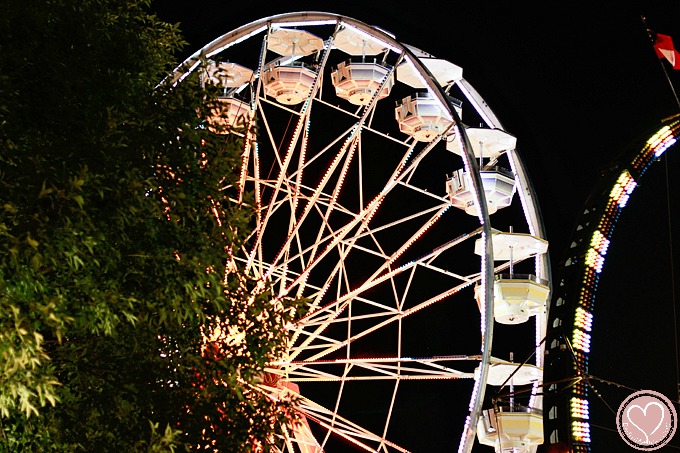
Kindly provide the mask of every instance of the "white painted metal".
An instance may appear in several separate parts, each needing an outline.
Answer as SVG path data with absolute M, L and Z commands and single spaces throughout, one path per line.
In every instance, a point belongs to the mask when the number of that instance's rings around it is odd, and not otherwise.
M 428 93 L 416 93 L 401 100 L 395 109 L 395 118 L 398 122 L 401 131 L 419 141 L 430 142 L 436 139 L 449 130 L 453 122 L 453 116 L 450 112 L 450 109 L 442 106 L 438 99 Z
M 514 177 L 508 172 L 503 171 L 499 169 L 482 170 L 481 176 L 486 198 L 486 204 L 489 214 L 493 214 L 498 210 L 510 206 L 516 191 Z M 451 204 L 455 207 L 464 211 L 468 214 L 476 217 L 480 211 L 479 205 L 475 199 L 475 188 L 470 182 L 470 173 L 464 169 L 460 169 L 452 173 L 451 177 L 446 182 L 446 188 Z
M 445 60 L 431 57 L 421 57 L 419 60 L 442 87 L 446 87 L 463 78 L 463 68 Z M 397 68 L 397 76 L 398 80 L 414 88 L 426 88 L 426 83 L 418 74 L 412 65 L 404 63 Z
M 271 31 L 268 38 L 267 49 L 283 56 L 305 56 L 323 49 L 323 43 L 321 39 L 313 34 L 303 30 L 282 28 L 276 28 Z
M 506 132 L 499 129 L 479 128 L 466 128 L 466 133 L 469 139 L 476 157 L 494 160 L 504 153 L 516 149 L 517 138 Z M 447 143 L 447 149 L 457 154 L 461 155 L 463 151 L 458 140 L 452 140 Z
M 495 411 L 491 409 L 485 411 L 480 419 L 478 428 L 480 443 L 494 447 L 496 453 L 525 453 L 533 451 L 543 443 L 543 414 L 539 411 L 533 411 L 527 408 L 521 408 L 513 411 L 509 408 L 498 408 L 503 410 Z
M 233 62 L 209 62 L 205 69 L 206 75 L 209 82 L 217 86 L 225 88 L 232 88 L 241 86 L 252 81 L 253 75 L 253 71 L 250 69 Z
M 494 231 L 492 238 L 494 249 L 494 261 L 522 261 L 538 254 L 545 254 L 548 250 L 548 242 L 544 239 L 525 233 L 521 233 Z M 478 240 L 475 243 L 475 253 L 479 255 L 483 254 L 483 243 Z
M 214 133 L 230 133 L 234 127 L 238 129 L 246 127 L 250 120 L 251 110 L 250 105 L 245 102 L 230 96 L 216 98 L 216 104 L 210 108 L 211 115 L 207 118 L 208 126 Z
M 501 360 L 496 358 L 492 358 L 488 374 L 487 384 L 495 386 L 515 386 L 529 385 L 542 380 L 543 370 L 535 365 L 516 363 Z
M 373 56 L 382 53 L 386 50 L 387 46 L 373 35 L 362 32 L 353 27 L 343 27 L 336 35 L 334 42 L 334 46 L 339 49 L 350 55 L 357 56 Z
M 347 100 L 354 105 L 366 105 L 370 103 L 374 95 L 377 95 L 378 99 L 383 99 L 389 95 L 394 83 L 394 79 L 392 70 L 374 61 L 356 61 L 348 60 L 339 64 L 331 74 L 331 78 L 336 91 L 337 96 Z M 382 83 L 387 76 L 387 83 Z
M 504 324 L 520 324 L 526 322 L 533 316 L 539 315 L 544 312 L 550 293 L 550 288 L 545 284 L 532 275 L 499 275 L 494 282 L 494 317 L 497 322 Z

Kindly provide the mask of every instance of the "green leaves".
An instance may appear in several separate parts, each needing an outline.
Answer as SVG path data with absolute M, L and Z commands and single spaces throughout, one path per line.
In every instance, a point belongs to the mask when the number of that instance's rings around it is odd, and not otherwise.
M 0 333 L 0 372 L 0 416 L 9 417 L 11 410 L 17 409 L 27 417 L 38 415 L 38 407 L 43 407 L 48 403 L 54 406 L 57 400 L 56 391 L 57 381 L 47 375 L 40 373 L 39 369 L 46 366 L 49 359 L 43 347 L 44 338 L 42 334 L 34 330 L 25 315 L 17 305 L 10 305 L 2 308 L 3 318 L 7 321 L 2 324 L 4 328 Z
M 146 10 L 148 1 L 88 0 L 10 0 L 0 21 L 0 175 L 0 359 L 0 451 L 145 451 L 152 452 L 183 451 L 208 446 L 224 451 L 251 451 L 256 444 L 268 451 L 273 435 L 292 420 L 292 401 L 273 400 L 256 386 L 266 376 L 265 365 L 284 354 L 289 337 L 285 326 L 300 314 L 305 301 L 274 299 L 266 282 L 250 279 L 233 269 L 225 275 L 228 250 L 238 246 L 248 232 L 252 211 L 232 203 L 224 189 L 237 181 L 243 143 L 236 136 L 216 136 L 201 127 L 205 96 L 196 79 L 189 78 L 175 89 L 154 88 L 176 64 L 173 54 L 185 43 L 176 24 L 164 24 Z

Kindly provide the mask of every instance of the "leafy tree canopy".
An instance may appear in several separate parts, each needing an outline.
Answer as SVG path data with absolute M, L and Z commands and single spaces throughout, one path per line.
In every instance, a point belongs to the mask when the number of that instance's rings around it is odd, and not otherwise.
M 184 44 L 178 26 L 164 23 L 149 12 L 148 0 L 6 0 L 0 10 L 0 184 L 0 451 L 181 451 L 207 448 L 213 451 L 250 451 L 255 444 L 266 450 L 278 427 L 291 419 L 291 401 L 274 401 L 256 388 L 266 363 L 284 354 L 288 334 L 284 326 L 298 316 L 303 302 L 274 298 L 267 284 L 248 278 L 233 267 L 225 273 L 230 249 L 237 247 L 249 230 L 249 209 L 229 201 L 228 190 L 237 181 L 242 143 L 236 134 L 214 134 L 200 126 L 208 94 L 194 78 L 172 89 L 156 87 L 175 64 L 174 56 Z

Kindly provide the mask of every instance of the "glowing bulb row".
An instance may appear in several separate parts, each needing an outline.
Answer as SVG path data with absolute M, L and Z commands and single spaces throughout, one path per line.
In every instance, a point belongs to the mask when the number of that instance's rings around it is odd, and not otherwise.
M 577 307 L 575 315 L 575 326 L 585 331 L 590 332 L 592 329 L 593 315 L 589 312 L 581 307 Z
M 572 434 L 575 441 L 580 442 L 585 442 L 589 443 L 591 441 L 590 434 L 590 426 L 588 422 L 578 421 L 573 421 L 572 424 Z
M 611 198 L 621 207 L 625 207 L 630 195 L 633 191 L 637 184 L 636 182 L 627 170 L 624 170 L 619 177 L 610 194 L 610 198 Z
M 598 230 L 596 230 L 592 237 L 590 245 L 602 256 L 606 255 L 608 248 L 610 244 L 610 240 L 606 238 L 604 234 Z
M 571 413 L 572 417 L 583 419 L 589 419 L 589 404 L 588 400 L 576 397 L 571 397 Z
M 655 157 L 658 157 L 677 141 L 673 134 L 671 129 L 669 126 L 665 126 L 650 138 L 647 142 L 653 152 Z
M 597 273 L 601 273 L 604 263 L 604 257 L 598 253 L 598 251 L 591 247 L 586 254 L 585 261 L 586 265 L 592 269 Z
M 590 347 L 591 335 L 577 328 L 573 330 L 572 344 L 574 348 L 578 350 L 586 353 L 590 353 Z

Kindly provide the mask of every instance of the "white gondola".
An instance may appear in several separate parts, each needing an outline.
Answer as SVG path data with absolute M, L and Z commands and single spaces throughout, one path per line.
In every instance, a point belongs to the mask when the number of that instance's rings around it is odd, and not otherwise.
M 318 37 L 306 31 L 301 30 L 280 28 L 273 31 L 269 34 L 267 42 L 267 49 L 280 55 L 289 58 L 271 63 L 265 68 L 263 76 L 264 90 L 266 95 L 274 98 L 280 103 L 286 105 L 296 105 L 306 100 L 309 96 L 313 85 L 318 75 L 317 69 L 313 66 L 295 60 L 300 57 L 306 56 L 323 49 L 323 41 Z
M 357 61 L 351 59 L 341 63 L 337 66 L 336 70 L 331 73 L 332 82 L 335 87 L 337 95 L 355 105 L 365 105 L 369 104 L 372 98 L 377 95 L 379 100 L 388 96 L 394 84 L 394 78 L 390 68 L 373 61 Z
M 547 282 L 531 274 L 499 274 L 495 276 L 494 286 L 494 319 L 501 324 L 518 324 L 526 322 L 531 317 L 543 312 L 550 292 Z
M 210 107 L 210 114 L 207 118 L 207 124 L 209 129 L 215 133 L 228 133 L 235 128 L 237 129 L 246 127 L 251 117 L 251 108 L 249 104 L 232 96 L 226 96 L 222 97 L 218 97 Z
M 504 324 L 517 324 L 525 322 L 531 317 L 544 312 L 550 293 L 548 282 L 532 274 L 514 274 L 513 263 L 536 255 L 548 253 L 548 242 L 544 240 L 528 234 L 507 232 L 496 232 L 492 237 L 492 244 L 494 252 L 494 261 L 509 261 L 510 269 L 509 274 L 497 274 L 493 283 L 494 311 L 494 317 L 497 322 Z M 477 240 L 475 244 L 475 253 L 481 255 L 483 249 L 481 240 Z M 475 293 L 479 304 L 480 287 L 476 287 Z
M 208 129 L 215 133 L 229 133 L 235 128 L 242 128 L 246 126 L 251 116 L 251 106 L 246 102 L 235 97 L 233 93 L 253 80 L 253 70 L 232 62 L 223 62 L 209 61 L 204 69 L 203 82 L 217 86 L 223 89 L 223 95 L 214 100 L 209 107 L 210 113 L 206 119 Z
M 225 89 L 239 87 L 253 80 L 253 71 L 248 68 L 232 62 L 219 62 L 209 61 L 204 70 L 205 82 L 221 87 Z
M 538 382 L 542 379 L 543 370 L 541 368 L 531 364 L 524 364 L 507 361 L 495 357 L 491 357 L 487 379 L 487 384 L 494 386 L 520 386 L 529 385 Z M 478 375 L 480 369 L 476 368 L 475 375 Z
M 350 55 L 355 56 L 373 56 L 387 51 L 387 44 L 373 36 L 352 27 L 346 27 L 337 32 L 332 44 L 337 48 Z
M 511 205 L 514 194 L 516 192 L 515 181 L 511 173 L 499 167 L 480 171 L 484 188 L 488 211 L 490 215 L 501 209 Z M 449 199 L 452 205 L 457 208 L 463 210 L 469 215 L 478 216 L 479 210 L 474 195 L 474 190 L 469 179 L 468 173 L 463 169 L 459 169 L 453 173 L 446 183 L 446 188 Z
M 322 39 L 311 33 L 303 30 L 293 29 L 279 28 L 272 31 L 267 38 L 267 49 L 282 56 L 288 56 L 292 57 L 309 55 L 322 49 L 323 45 Z
M 499 129 L 479 128 L 466 128 L 465 133 L 471 146 L 474 156 L 480 160 L 481 172 L 489 214 L 493 214 L 498 210 L 511 205 L 516 188 L 514 178 L 511 172 L 500 167 L 488 165 L 484 166 L 484 159 L 494 162 L 504 153 L 515 149 L 517 138 Z M 447 193 L 453 206 L 463 210 L 471 215 L 478 215 L 479 211 L 473 196 L 473 189 L 470 184 L 467 172 L 463 168 L 453 173 L 446 183 Z M 457 135 L 447 142 L 447 149 L 459 155 L 464 155 L 461 137 Z
M 498 453 L 533 453 L 536 446 L 543 443 L 543 427 L 541 410 L 515 403 L 515 397 L 514 392 L 515 386 L 529 386 L 541 381 L 543 372 L 540 367 L 526 363 L 522 364 L 491 357 L 487 380 L 487 384 L 503 388 L 509 388 L 510 393 L 509 402 L 502 404 L 496 403 L 493 409 L 483 411 L 477 425 L 477 436 L 480 444 L 494 447 Z M 475 373 L 479 374 L 479 369 L 475 369 Z
M 544 440 L 543 427 L 543 415 L 541 410 L 519 405 L 505 406 L 499 406 L 495 408 L 483 411 L 478 421 L 477 432 L 480 444 L 494 447 L 496 453 L 529 453 L 535 450 L 536 446 L 543 444 Z
M 287 65 L 281 65 L 278 63 L 269 64 L 265 70 L 263 79 L 265 94 L 276 99 L 280 103 L 286 105 L 294 105 L 299 104 L 307 99 L 311 93 L 311 89 L 318 75 L 315 68 L 309 65 L 299 62 L 295 62 Z
M 395 117 L 398 122 L 400 131 L 415 138 L 416 140 L 426 142 L 431 142 L 438 136 L 447 130 L 453 122 L 440 102 L 428 92 L 418 92 L 413 95 L 406 97 L 399 103 L 395 109 Z

